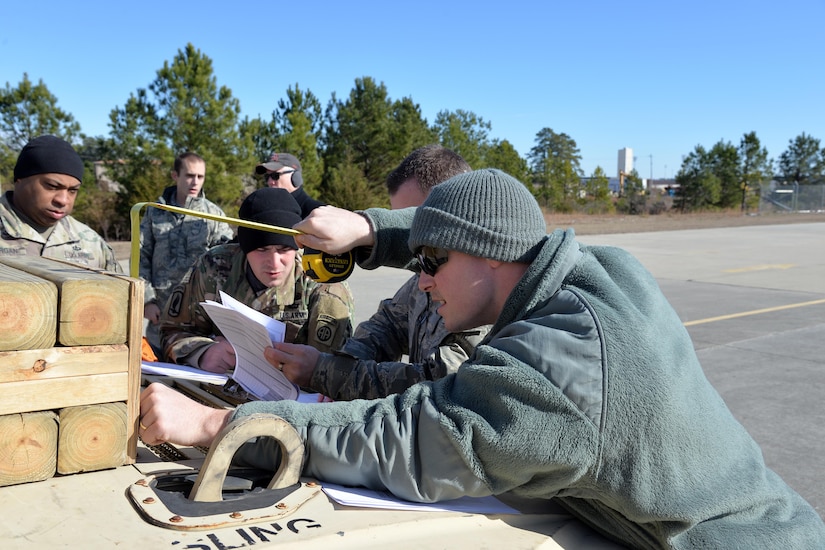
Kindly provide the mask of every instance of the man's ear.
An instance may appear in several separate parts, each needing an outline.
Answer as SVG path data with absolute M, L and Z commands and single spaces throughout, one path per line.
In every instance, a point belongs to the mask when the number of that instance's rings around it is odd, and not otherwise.
M 170 173 L 170 177 L 176 182 L 178 177 L 178 173 L 174 170 L 171 170 Z

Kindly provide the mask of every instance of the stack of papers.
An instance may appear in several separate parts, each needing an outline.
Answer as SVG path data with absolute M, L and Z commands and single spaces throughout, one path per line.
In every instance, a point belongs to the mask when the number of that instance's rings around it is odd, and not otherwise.
M 235 350 L 236 364 L 232 377 L 236 381 L 249 393 L 262 400 L 295 400 L 299 393 L 299 388 L 291 382 L 277 369 L 267 362 L 264 356 L 264 349 L 274 342 L 283 342 L 286 330 L 285 324 L 261 313 L 236 300 L 224 292 L 220 292 L 221 303 L 210 301 L 201 302 L 201 305 Z
M 378 491 L 362 488 L 347 487 L 322 481 L 322 489 L 328 496 L 340 504 L 355 507 L 440 512 L 457 512 L 487 514 L 521 514 L 518 510 L 514 509 L 492 496 L 484 497 L 463 497 L 452 500 L 433 503 L 418 503 L 402 500 L 385 491 Z

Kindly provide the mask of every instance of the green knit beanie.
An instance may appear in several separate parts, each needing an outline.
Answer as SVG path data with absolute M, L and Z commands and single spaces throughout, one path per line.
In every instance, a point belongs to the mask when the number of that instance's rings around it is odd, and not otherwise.
M 546 235 L 546 223 L 539 205 L 525 185 L 502 171 L 494 169 L 483 169 L 457 175 L 434 187 L 425 201 L 416 211 L 409 237 L 409 248 L 414 252 L 423 245 L 462 252 L 473 256 L 509 262 L 530 262 L 536 257 L 540 246 Z

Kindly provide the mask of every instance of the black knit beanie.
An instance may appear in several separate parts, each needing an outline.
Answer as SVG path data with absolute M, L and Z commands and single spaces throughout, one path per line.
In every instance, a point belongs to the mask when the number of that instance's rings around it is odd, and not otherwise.
M 301 209 L 289 192 L 284 189 L 276 188 L 263 188 L 255 191 L 244 200 L 239 210 L 239 218 L 243 220 L 252 221 L 286 228 L 290 228 L 295 224 L 301 221 Z M 292 236 L 243 227 L 238 227 L 238 241 L 244 253 L 248 253 L 256 249 L 271 245 L 288 246 L 294 249 L 299 249 Z
M 82 182 L 84 167 L 81 158 L 69 143 L 53 135 L 43 135 L 30 140 L 24 147 L 18 156 L 13 175 L 15 181 L 35 175 L 50 173 L 66 174 L 73 177 Z
M 417 210 L 410 230 L 409 247 L 414 252 L 423 245 L 462 252 L 473 256 L 508 262 L 530 262 L 536 257 L 547 232 L 545 219 L 537 202 L 525 185 L 502 171 L 494 169 L 483 169 L 457 175 L 434 187 L 425 201 Z

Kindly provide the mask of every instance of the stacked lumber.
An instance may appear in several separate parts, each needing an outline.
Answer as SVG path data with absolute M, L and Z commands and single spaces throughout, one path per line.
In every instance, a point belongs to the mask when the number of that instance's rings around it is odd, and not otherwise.
M 64 475 L 115 467 L 134 462 L 137 448 L 137 425 L 139 414 L 140 358 L 142 329 L 143 282 L 139 280 L 112 273 L 87 269 L 76 265 L 41 257 L 0 257 L 0 486 L 47 479 L 57 474 Z

